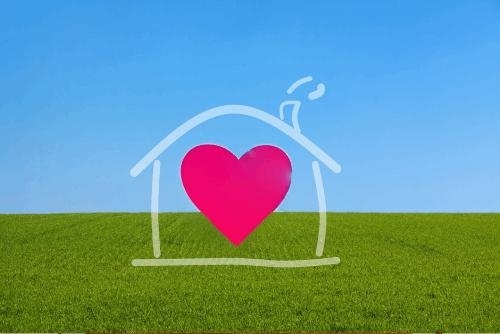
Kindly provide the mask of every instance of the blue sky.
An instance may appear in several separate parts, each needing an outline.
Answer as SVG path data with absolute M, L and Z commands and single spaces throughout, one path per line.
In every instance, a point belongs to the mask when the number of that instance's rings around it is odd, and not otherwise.
M 151 169 L 132 179 L 128 170 L 163 137 L 187 119 L 208 108 L 226 104 L 251 105 L 277 116 L 279 104 L 287 98 L 286 88 L 297 79 L 310 74 L 328 87 L 324 98 L 308 102 L 307 93 L 315 87 L 313 83 L 298 90 L 293 98 L 303 100 L 300 116 L 302 132 L 344 166 L 342 173 L 335 176 L 322 167 L 329 211 L 500 211 L 500 3 L 496 1 L 362 1 L 287 2 L 283 1 L 185 1 L 111 2 L 91 1 L 69 2 L 16 1 L 2 4 L 0 24 L 0 212 L 149 211 Z M 180 140 L 162 156 L 160 207 L 163 211 L 194 210 L 179 182 L 179 162 L 190 147 L 207 142 L 222 144 L 239 155 L 257 144 L 273 143 L 287 150 L 294 167 L 291 190 L 280 208 L 284 210 L 315 210 L 317 205 L 311 168 L 312 156 L 272 128 L 248 119 L 230 117 L 207 123 Z

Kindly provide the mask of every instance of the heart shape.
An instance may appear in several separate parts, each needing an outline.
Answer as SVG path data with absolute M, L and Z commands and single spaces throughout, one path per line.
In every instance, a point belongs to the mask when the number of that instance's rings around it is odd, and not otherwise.
M 185 156 L 181 165 L 181 176 L 184 189 L 193 203 L 226 238 L 237 247 L 263 222 L 266 217 L 274 211 L 282 201 L 290 188 L 292 167 L 291 163 L 286 153 L 278 147 L 267 145 L 256 146 L 247 152 L 239 159 L 228 150 L 220 146 L 211 144 L 207 144 L 193 147 Z

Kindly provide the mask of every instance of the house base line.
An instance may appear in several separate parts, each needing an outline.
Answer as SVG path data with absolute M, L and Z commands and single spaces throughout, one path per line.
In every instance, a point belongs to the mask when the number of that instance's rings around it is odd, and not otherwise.
M 136 259 L 132 260 L 132 264 L 134 267 L 173 266 L 226 266 L 252 266 L 263 267 L 286 268 L 312 267 L 319 266 L 336 265 L 340 263 L 340 259 L 337 257 L 331 257 L 329 258 L 321 258 L 302 260 L 273 260 L 263 259 L 241 258 L 188 258 L 166 259 Z

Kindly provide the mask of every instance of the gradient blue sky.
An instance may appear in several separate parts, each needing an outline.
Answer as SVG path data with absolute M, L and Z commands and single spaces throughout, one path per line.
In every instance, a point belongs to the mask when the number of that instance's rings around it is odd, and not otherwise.
M 300 115 L 302 132 L 343 165 L 343 172 L 336 176 L 323 168 L 328 210 L 343 211 L 500 211 L 500 1 L 326 1 L 322 2 L 248 1 L 177 2 L 169 1 L 82 1 L 78 2 L 16 1 L 2 3 L 0 22 L 0 212 L 148 211 L 149 207 L 151 167 L 135 179 L 129 176 L 129 169 L 164 136 L 188 118 L 211 107 L 226 104 L 247 104 L 276 115 L 290 83 L 308 74 L 327 85 L 327 94 L 317 102 L 305 99 L 313 84 L 301 88 L 293 97 L 304 101 Z M 317 206 L 311 168 L 312 156 L 276 131 L 253 120 L 230 117 L 211 122 L 187 135 L 162 156 L 161 211 L 193 210 L 179 182 L 179 160 L 192 145 L 210 142 L 222 144 L 240 155 L 256 144 L 273 143 L 284 148 L 292 158 L 294 172 L 289 195 L 281 206 L 281 210 L 315 210 Z

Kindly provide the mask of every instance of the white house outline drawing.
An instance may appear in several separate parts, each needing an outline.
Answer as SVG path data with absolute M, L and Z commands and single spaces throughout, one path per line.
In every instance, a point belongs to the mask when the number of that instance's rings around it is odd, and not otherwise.
M 333 265 L 340 263 L 339 257 L 322 258 L 326 235 L 327 219 L 325 194 L 319 161 L 323 163 L 328 169 L 335 173 L 341 173 L 341 166 L 331 157 L 309 139 L 301 134 L 297 116 L 301 101 L 285 101 L 280 106 L 280 119 L 255 107 L 243 105 L 225 105 L 212 108 L 202 112 L 183 123 L 165 137 L 131 168 L 130 175 L 137 178 L 149 165 L 153 164 L 151 202 L 151 218 L 153 251 L 154 259 L 132 259 L 132 266 L 175 266 L 198 265 L 239 265 L 288 268 Z M 210 120 L 227 115 L 238 115 L 245 116 L 259 120 L 277 129 L 295 141 L 314 156 L 317 160 L 312 161 L 312 169 L 317 193 L 319 220 L 318 237 L 315 255 L 319 258 L 304 260 L 279 260 L 240 258 L 192 258 L 160 259 L 161 253 L 159 231 L 159 193 L 160 171 L 161 164 L 158 157 L 181 137 L 198 126 Z M 283 108 L 288 105 L 293 105 L 292 116 L 293 127 L 284 122 L 284 115 Z M 318 84 L 316 90 L 308 94 L 310 100 L 314 100 L 322 96 L 326 90 L 324 84 Z M 308 76 L 296 81 L 287 91 L 289 95 L 300 85 L 312 81 L 312 77 Z

